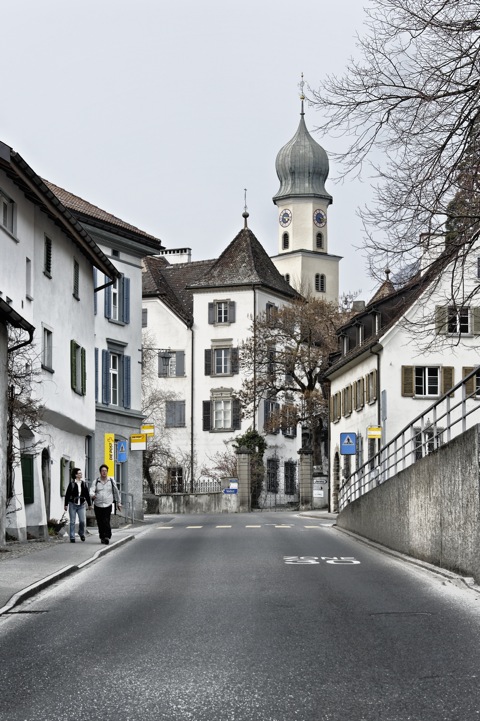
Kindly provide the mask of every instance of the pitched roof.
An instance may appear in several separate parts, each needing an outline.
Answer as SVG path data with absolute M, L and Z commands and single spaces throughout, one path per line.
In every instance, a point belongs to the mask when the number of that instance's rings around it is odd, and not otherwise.
M 193 289 L 216 287 L 231 287 L 260 285 L 275 291 L 290 298 L 299 298 L 300 296 L 284 278 L 277 269 L 263 247 L 249 228 L 245 227 L 237 235 L 220 256 L 204 274 L 189 285 Z
M 69 209 L 81 221 L 102 228 L 111 228 L 112 225 L 119 234 L 132 237 L 158 252 L 162 247 L 161 241 L 153 236 L 109 213 L 47 180 L 43 181 L 51 191 L 52 191 L 65 207 Z

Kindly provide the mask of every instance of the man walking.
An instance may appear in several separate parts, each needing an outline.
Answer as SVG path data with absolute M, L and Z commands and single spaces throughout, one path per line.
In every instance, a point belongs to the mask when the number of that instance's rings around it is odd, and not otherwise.
M 119 510 L 122 508 L 120 494 L 113 478 L 108 476 L 108 465 L 102 464 L 99 468 L 100 475 L 94 482 L 90 490 L 90 494 L 94 503 L 94 510 L 98 528 L 101 543 L 108 545 L 112 535 L 110 521 L 112 509 L 112 504 L 115 502 Z

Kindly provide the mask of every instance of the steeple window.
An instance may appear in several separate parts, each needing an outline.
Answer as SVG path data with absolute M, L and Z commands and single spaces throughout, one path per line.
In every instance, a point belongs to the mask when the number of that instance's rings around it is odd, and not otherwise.
M 324 240 L 323 233 L 319 232 L 316 235 L 316 249 L 323 249 L 324 247 Z
M 288 232 L 285 232 L 282 237 L 282 249 L 288 249 L 289 247 L 289 236 Z
M 326 291 L 326 278 L 324 274 L 316 274 L 315 277 L 315 288 L 316 292 L 325 293 Z

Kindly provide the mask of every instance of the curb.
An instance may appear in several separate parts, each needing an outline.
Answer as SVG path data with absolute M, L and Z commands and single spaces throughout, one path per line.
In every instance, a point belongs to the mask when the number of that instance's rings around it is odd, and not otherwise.
M 102 556 L 120 547 L 129 541 L 134 540 L 135 536 L 130 535 L 104 548 L 98 550 L 93 557 L 85 561 L 78 565 L 69 565 L 19 591 L 13 595 L 10 599 L 0 610 L 0 616 L 6 614 L 27 599 L 31 597 L 60 580 L 82 569 Z

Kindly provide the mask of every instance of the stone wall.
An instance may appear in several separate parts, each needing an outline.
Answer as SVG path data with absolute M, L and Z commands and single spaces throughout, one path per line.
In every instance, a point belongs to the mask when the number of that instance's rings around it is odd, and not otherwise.
M 472 576 L 480 584 L 480 426 L 477 425 L 363 496 L 349 504 L 338 516 L 337 525 L 398 551 L 428 562 L 468 576 Z

